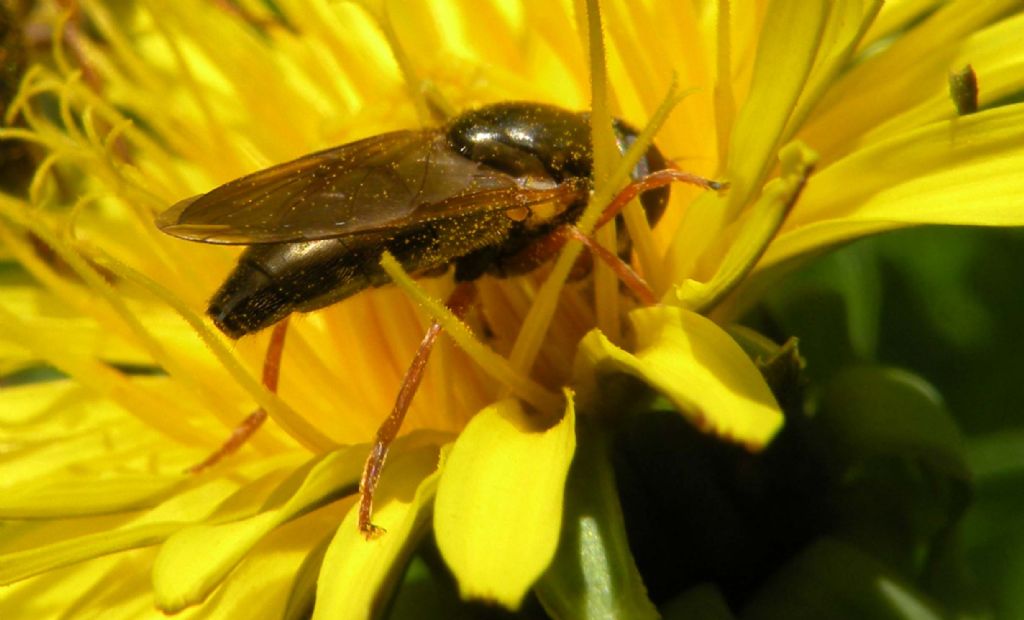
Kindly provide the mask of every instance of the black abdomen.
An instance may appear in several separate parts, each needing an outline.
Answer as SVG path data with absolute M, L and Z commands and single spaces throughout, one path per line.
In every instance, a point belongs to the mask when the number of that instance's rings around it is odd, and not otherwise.
M 207 312 L 218 327 L 231 338 L 237 338 L 272 325 L 296 310 L 320 308 L 347 297 L 363 289 L 383 283 L 387 278 L 379 266 L 380 245 L 375 252 L 372 245 L 352 248 L 344 237 L 326 240 L 286 244 L 264 244 L 250 246 L 243 252 L 236 267 L 211 300 Z
M 454 259 L 503 241 L 515 225 L 502 211 L 465 218 L 449 218 L 426 223 L 397 235 L 384 232 L 361 234 L 315 241 L 280 244 L 261 244 L 250 246 L 242 253 L 236 267 L 210 301 L 207 312 L 219 329 L 233 339 L 270 326 L 294 312 L 308 312 L 328 306 L 364 290 L 391 282 L 379 263 L 384 250 L 389 251 L 409 273 L 442 272 Z

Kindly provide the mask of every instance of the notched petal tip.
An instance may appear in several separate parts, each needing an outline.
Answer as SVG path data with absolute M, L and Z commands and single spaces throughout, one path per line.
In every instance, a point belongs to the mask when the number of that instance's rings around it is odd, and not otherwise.
M 505 400 L 487 407 L 474 417 L 455 443 L 444 464 L 437 495 L 434 524 L 439 550 L 458 580 L 462 597 L 492 601 L 511 609 L 517 608 L 528 591 L 547 568 L 554 555 L 561 530 L 565 483 L 575 450 L 575 417 L 572 393 L 567 393 L 567 406 L 562 421 L 543 431 L 529 431 L 528 415 L 517 400 Z
M 632 353 L 615 346 L 597 330 L 590 332 L 581 343 L 576 362 L 576 384 L 579 388 L 581 403 L 594 402 L 601 398 L 601 377 L 616 373 L 633 375 L 670 399 L 684 417 L 701 430 L 757 451 L 766 446 L 781 428 L 783 421 L 781 409 L 755 365 L 729 335 L 711 320 L 699 314 L 674 306 L 656 306 L 634 311 L 630 316 L 637 335 L 636 353 Z

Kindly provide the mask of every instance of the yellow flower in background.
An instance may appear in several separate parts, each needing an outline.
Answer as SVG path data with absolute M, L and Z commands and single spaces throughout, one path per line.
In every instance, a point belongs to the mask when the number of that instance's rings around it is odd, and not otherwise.
M 236 11 L 202 0 L 142 4 L 88 2 L 73 19 L 55 7 L 51 25 L 57 36 L 52 56 L 27 69 L 20 93 L 7 107 L 5 137 L 35 143 L 40 161 L 27 197 L 0 196 L 0 235 L 5 261 L 22 266 L 0 273 L 0 369 L 8 379 L 21 369 L 50 366 L 68 379 L 4 387 L 0 395 L 0 617 L 92 616 L 296 617 L 315 605 L 313 617 L 359 617 L 383 609 L 412 551 L 430 527 L 463 595 L 516 607 L 549 565 L 558 544 L 565 480 L 576 449 L 576 420 L 597 406 L 604 376 L 625 373 L 652 385 L 700 428 L 756 449 L 769 441 L 782 422 L 779 408 L 756 368 L 722 329 L 792 260 L 869 233 L 918 224 L 1023 225 L 1024 106 L 1006 102 L 1024 86 L 1023 16 L 1016 2 L 812 2 L 602 3 L 608 83 L 583 2 L 281 2 Z M 652 118 L 659 148 L 687 170 L 731 182 L 720 195 L 677 185 L 667 214 L 653 231 L 627 212 L 637 265 L 662 302 L 634 311 L 607 270 L 597 267 L 593 287 L 564 283 L 578 246 L 528 278 L 480 281 L 480 312 L 491 334 L 484 342 L 438 308 L 450 280 L 401 281 L 291 322 L 277 396 L 257 381 L 269 333 L 227 343 L 200 314 L 238 252 L 171 239 L 154 228 L 153 217 L 172 203 L 257 169 L 325 147 L 428 122 L 431 95 L 459 110 L 498 100 L 532 100 L 619 116 L 642 128 Z M 372 435 L 392 404 L 403 373 L 431 317 L 442 317 L 457 347 L 445 338 L 435 353 L 379 486 L 375 518 L 388 534 L 368 542 L 356 530 L 355 489 Z M 258 404 L 273 419 L 239 453 L 199 476 L 180 473 L 216 448 L 236 424 Z M 981 112 L 959 117 L 947 91 L 947 75 L 969 63 L 978 75 Z M 615 162 L 597 142 L 596 209 L 613 194 Z M 524 400 L 557 421 L 539 429 Z M 676 103 L 671 86 L 674 77 L 688 94 Z

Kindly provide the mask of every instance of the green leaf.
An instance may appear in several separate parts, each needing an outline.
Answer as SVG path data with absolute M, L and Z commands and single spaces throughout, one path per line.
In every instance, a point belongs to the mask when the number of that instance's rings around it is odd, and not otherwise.
M 840 372 L 822 393 L 816 424 L 824 436 L 823 446 L 828 450 L 837 482 L 832 499 L 837 520 L 832 533 L 885 560 L 890 567 L 901 570 L 910 579 L 918 579 L 927 568 L 927 560 L 969 505 L 970 479 L 962 437 L 934 389 L 920 378 L 904 371 L 877 367 L 853 367 Z
M 978 480 L 1012 477 L 1021 478 L 1024 474 L 1024 429 L 1009 429 L 970 438 L 967 445 L 967 456 L 971 466 L 971 470 Z
M 801 343 L 801 351 L 811 363 L 807 369 L 815 379 L 828 377 L 839 368 L 852 360 L 865 361 L 874 359 L 878 344 L 882 305 L 882 282 L 877 252 L 869 240 L 813 260 L 785 278 L 768 292 L 765 307 L 772 319 L 760 328 L 798 338 Z
M 939 473 L 965 481 L 970 477 L 962 436 L 935 389 L 923 379 L 906 371 L 889 368 L 863 366 L 845 369 L 832 380 L 821 395 L 817 420 L 831 437 L 834 444 L 848 458 L 855 459 L 870 455 L 888 455 L 921 460 Z
M 831 620 L 938 620 L 943 617 L 933 603 L 888 570 L 884 565 L 853 547 L 834 540 L 824 539 L 812 545 L 781 569 L 753 600 L 739 617 L 743 620 L 795 620 L 827 618 Z
M 661 609 L 663 620 L 733 620 L 736 619 L 718 588 L 711 584 L 702 584 L 689 589 L 672 600 Z
M 1024 581 L 1024 532 L 1020 526 L 1021 516 L 1024 512 L 1024 474 L 1010 453 L 1015 445 L 1023 451 L 1019 438 L 1011 436 L 1004 437 L 999 446 L 993 445 L 998 434 L 991 434 L 982 440 L 983 446 L 971 446 L 972 465 L 980 462 L 986 468 L 979 473 L 974 502 L 963 523 L 963 551 L 988 600 L 996 609 L 995 618 L 1024 618 L 1024 588 L 1019 587 Z M 983 458 L 976 453 L 979 449 L 986 453 Z
M 636 619 L 659 618 L 659 613 L 647 597 L 646 590 L 629 548 L 617 490 L 608 454 L 606 438 L 595 431 L 580 428 L 576 457 L 571 468 L 566 493 L 566 503 L 561 537 L 554 561 L 536 586 L 537 595 L 545 608 L 553 617 L 590 620 L 626 618 Z

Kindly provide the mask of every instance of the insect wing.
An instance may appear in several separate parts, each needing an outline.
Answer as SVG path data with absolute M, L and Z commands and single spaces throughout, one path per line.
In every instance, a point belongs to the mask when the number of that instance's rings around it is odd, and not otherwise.
M 549 179 L 519 179 L 463 157 L 449 147 L 442 132 L 425 130 L 387 133 L 309 155 L 232 181 L 209 192 L 180 202 L 159 216 L 156 223 L 165 232 L 181 238 L 209 243 L 240 244 L 296 242 L 402 228 L 428 220 L 578 197 L 580 188 L 571 184 L 558 185 Z

